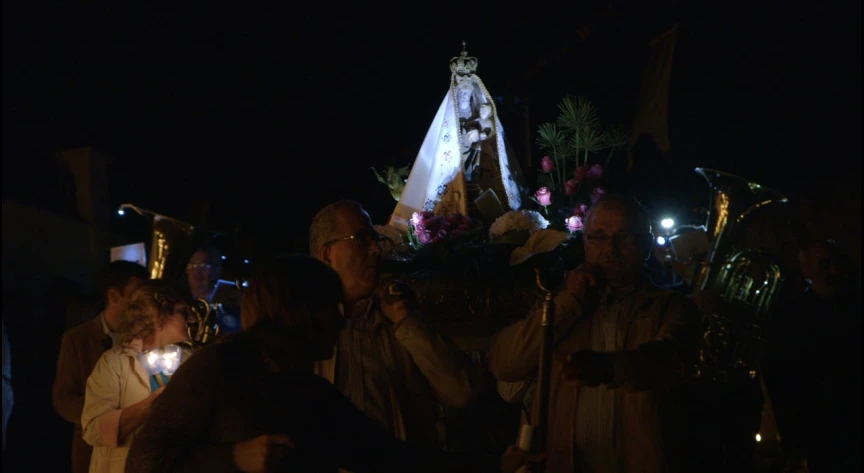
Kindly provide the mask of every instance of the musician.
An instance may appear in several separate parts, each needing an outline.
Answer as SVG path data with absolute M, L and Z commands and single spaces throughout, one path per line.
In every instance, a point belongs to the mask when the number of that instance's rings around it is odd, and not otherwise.
M 54 410 L 65 420 L 74 424 L 71 453 L 72 459 L 72 473 L 84 473 L 89 470 L 92 448 L 82 438 L 81 418 L 84 402 L 86 382 L 103 353 L 120 343 L 118 333 L 122 316 L 128 305 L 132 294 L 149 276 L 146 269 L 139 264 L 127 261 L 116 261 L 109 264 L 100 275 L 99 287 L 104 303 L 104 310 L 94 318 L 66 332 L 62 337 L 52 395 Z
M 375 232 L 369 216 L 358 202 L 342 201 L 328 206 L 318 212 L 310 228 L 310 253 L 335 270 L 344 285 L 344 313 L 348 323 L 341 333 L 332 358 L 316 363 L 316 373 L 332 382 L 336 387 L 370 418 L 397 438 L 422 446 L 437 448 L 442 446 L 437 426 L 438 401 L 450 407 L 466 407 L 475 397 L 480 377 L 467 355 L 437 332 L 418 310 L 409 288 L 400 285 L 376 292 L 379 285 L 382 236 Z
M 222 270 L 222 254 L 220 250 L 213 246 L 205 244 L 197 248 L 193 253 L 186 267 L 186 273 L 189 290 L 192 297 L 196 299 L 204 299 L 209 301 L 213 293 L 216 281 L 220 278 Z
M 584 231 L 585 263 L 567 275 L 565 286 L 555 299 L 555 340 L 558 360 L 552 367 L 550 383 L 547 449 L 547 471 L 551 473 L 576 471 L 630 473 L 678 471 L 676 453 L 679 417 L 669 392 L 683 381 L 684 370 L 697 354 L 703 327 L 694 303 L 679 293 L 654 287 L 643 273 L 644 260 L 649 256 L 653 238 L 648 217 L 642 208 L 631 199 L 611 194 L 593 206 L 586 216 Z M 511 383 L 536 375 L 542 338 L 540 310 L 493 336 L 490 351 L 490 368 L 498 379 Z M 537 423 L 537 406 L 545 394 L 536 392 L 531 411 L 533 424 Z
M 222 275 L 222 251 L 218 248 L 206 243 L 197 247 L 190 257 L 186 267 L 186 281 L 188 285 L 189 295 L 194 299 L 203 299 L 213 304 L 221 304 L 221 309 L 218 313 L 218 323 L 220 327 L 220 336 L 240 331 L 239 304 L 239 292 L 229 295 L 216 291 L 216 283 Z
M 105 352 L 99 360 L 87 381 L 81 421 L 84 440 L 94 448 L 89 469 L 90 473 L 123 473 L 129 446 L 137 431 L 148 417 L 152 401 L 160 394 L 170 375 L 157 364 L 160 348 L 188 341 L 187 322 L 191 321 L 188 302 L 166 281 L 149 281 L 144 283 L 133 293 L 118 330 L 120 344 Z M 180 363 L 190 353 L 178 350 L 175 354 Z
M 806 241 L 799 256 L 801 270 L 808 284 L 805 292 L 787 301 L 777 309 L 763 363 L 765 384 L 771 396 L 784 453 L 792 460 L 805 459 L 811 473 L 861 471 L 861 302 L 860 285 L 846 278 L 841 270 L 841 255 L 833 241 Z
M 313 373 L 313 361 L 330 358 L 344 322 L 340 309 L 343 293 L 338 274 L 309 256 L 289 254 L 257 267 L 243 302 L 242 319 L 244 331 L 203 348 L 182 367 L 152 409 L 152 417 L 133 444 L 128 458 L 127 473 L 236 472 L 256 473 L 266 471 L 334 472 L 338 466 L 360 472 L 513 472 L 530 458 L 512 447 L 503 458 L 482 454 L 447 454 L 402 443 L 363 414 L 331 384 Z

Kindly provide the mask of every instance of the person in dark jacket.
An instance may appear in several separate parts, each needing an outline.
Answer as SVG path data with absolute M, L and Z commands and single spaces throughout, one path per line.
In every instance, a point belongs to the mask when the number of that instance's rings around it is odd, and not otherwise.
M 334 472 L 341 468 L 356 472 L 453 471 L 501 471 L 506 462 L 506 471 L 513 471 L 526 462 L 524 454 L 511 446 L 504 458 L 486 454 L 452 454 L 416 447 L 399 441 L 369 419 L 327 381 L 313 374 L 313 361 L 329 358 L 344 322 L 341 312 L 342 286 L 338 275 L 324 264 L 305 256 L 286 256 L 264 265 L 251 277 L 241 312 L 244 331 L 201 349 L 182 365 L 152 407 L 151 416 L 131 446 L 126 465 L 127 473 L 212 472 L 267 472 L 275 471 Z

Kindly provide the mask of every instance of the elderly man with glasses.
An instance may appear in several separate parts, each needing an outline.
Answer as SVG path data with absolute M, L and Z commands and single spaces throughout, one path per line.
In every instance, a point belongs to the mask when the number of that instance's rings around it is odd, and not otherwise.
M 627 197 L 611 195 L 592 206 L 584 221 L 585 263 L 568 274 L 566 283 L 555 299 L 555 340 L 558 362 L 553 365 L 550 381 L 547 448 L 547 473 L 582 471 L 606 473 L 699 471 L 683 464 L 682 418 L 673 393 L 684 384 L 686 370 L 695 360 L 701 340 L 702 326 L 696 305 L 682 294 L 654 286 L 643 272 L 644 262 L 650 255 L 653 239 L 649 218 L 639 204 Z M 489 355 L 491 372 L 501 381 L 518 382 L 536 375 L 542 335 L 540 311 L 534 311 L 526 318 L 502 330 L 493 339 Z M 531 412 L 536 426 L 540 398 L 534 395 Z
M 464 407 L 475 398 L 479 374 L 467 356 L 457 347 L 438 333 L 417 309 L 416 300 L 410 288 L 398 282 L 379 289 L 381 248 L 384 237 L 375 231 L 369 216 L 358 202 L 342 201 L 328 206 L 318 212 L 310 228 L 310 254 L 328 265 L 340 275 L 345 291 L 343 311 L 348 323 L 340 336 L 333 357 L 316 365 L 316 373 L 330 381 L 370 418 L 398 438 L 417 445 L 439 448 L 443 446 L 438 427 L 439 402 L 451 407 Z

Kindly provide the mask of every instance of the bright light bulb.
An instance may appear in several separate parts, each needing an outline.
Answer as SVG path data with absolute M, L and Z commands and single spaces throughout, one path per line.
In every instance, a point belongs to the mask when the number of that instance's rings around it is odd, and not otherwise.
M 762 438 L 760 433 L 759 435 L 758 432 L 755 437 L 756 442 L 761 442 Z
M 222 260 L 226 260 L 228 258 L 226 256 L 222 256 L 221 258 Z
M 662 236 L 658 236 L 660 237 L 657 237 L 656 241 L 658 245 L 662 246 L 666 244 L 666 239 Z
M 122 216 L 125 215 L 125 211 L 122 209 L 120 209 L 116 212 L 118 212 L 118 215 Z
M 249 285 L 250 284 L 246 281 L 243 281 L 242 283 L 242 287 L 248 287 Z
M 159 356 L 156 352 L 152 352 L 148 355 L 147 359 L 148 363 L 152 366 L 154 366 L 158 360 Z
M 675 223 L 673 219 L 669 218 L 664 218 L 661 222 L 661 226 L 666 229 L 669 229 L 673 227 Z
M 245 259 L 244 262 L 245 264 L 249 264 L 249 260 L 247 259 Z

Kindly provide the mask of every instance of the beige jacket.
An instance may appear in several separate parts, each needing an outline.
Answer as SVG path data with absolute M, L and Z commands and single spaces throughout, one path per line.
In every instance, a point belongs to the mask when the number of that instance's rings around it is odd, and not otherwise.
M 90 320 L 68 331 L 62 336 L 56 374 L 52 392 L 52 399 L 55 410 L 62 418 L 74 424 L 72 443 L 72 473 L 86 473 L 89 469 L 92 447 L 85 442 L 82 437 L 81 418 L 84 402 L 86 382 L 104 351 L 102 339 L 106 336 L 100 314 Z
M 645 283 L 626 303 L 621 329 L 624 333 L 626 351 L 609 354 L 615 377 L 611 385 L 615 389 L 615 448 L 620 458 L 619 471 L 630 473 L 663 473 L 675 471 L 674 458 L 680 417 L 672 404 L 671 390 L 682 382 L 685 369 L 697 355 L 701 341 L 702 325 L 696 306 L 686 296 Z M 493 338 L 490 353 L 490 369 L 499 380 L 511 382 L 521 381 L 537 373 L 542 335 L 540 323 L 541 311 L 536 309 L 527 318 L 504 329 Z M 570 473 L 576 471 L 574 459 L 575 414 L 579 390 L 564 385 L 561 381 L 561 366 L 553 363 L 549 399 L 549 422 L 547 473 Z M 555 331 L 557 350 L 572 352 L 590 348 L 592 314 L 585 313 L 571 295 L 563 293 L 556 296 Z M 536 423 L 539 398 L 535 396 L 532 411 L 532 423 Z

